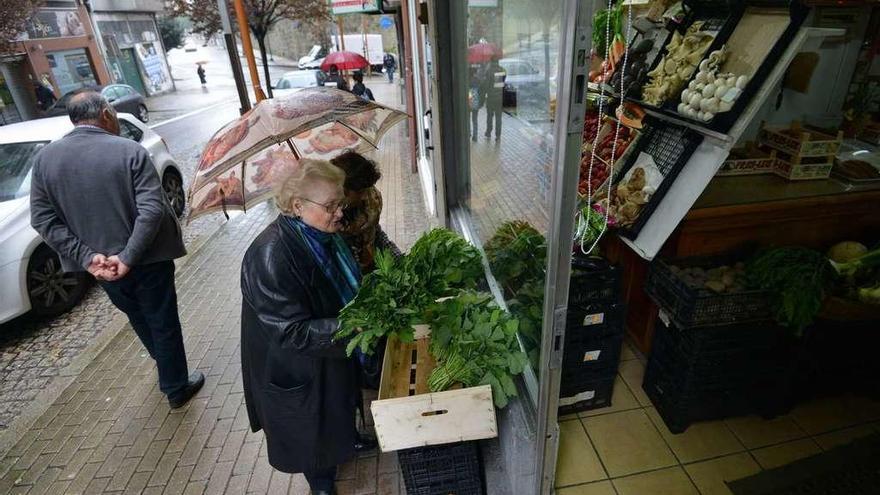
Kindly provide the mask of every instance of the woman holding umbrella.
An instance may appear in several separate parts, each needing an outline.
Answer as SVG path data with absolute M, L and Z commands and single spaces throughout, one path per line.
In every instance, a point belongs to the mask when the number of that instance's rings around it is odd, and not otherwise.
M 340 235 L 346 201 L 343 186 L 345 172 L 326 161 L 303 159 L 298 166 L 281 174 L 276 186 L 275 201 L 282 213 L 253 242 L 244 257 L 241 274 L 242 304 L 242 359 L 244 394 L 252 430 L 265 430 L 269 463 L 278 471 L 304 474 L 314 494 L 333 494 L 337 466 L 361 451 L 375 448 L 375 440 L 360 438 L 355 427 L 356 398 L 359 394 L 356 362 L 345 355 L 344 343 L 334 341 L 339 311 L 357 292 L 361 275 L 358 263 Z

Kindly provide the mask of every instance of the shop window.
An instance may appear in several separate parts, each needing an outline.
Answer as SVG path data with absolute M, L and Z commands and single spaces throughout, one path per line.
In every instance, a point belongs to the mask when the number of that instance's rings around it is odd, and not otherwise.
M 463 85 L 461 94 L 467 95 L 468 128 L 460 129 L 462 142 L 469 143 L 469 165 L 458 173 L 460 195 L 458 211 L 486 252 L 492 278 L 497 284 L 496 298 L 503 299 L 510 311 L 520 319 L 521 341 L 536 370 L 540 351 L 546 259 L 546 236 L 549 228 L 550 194 L 550 171 L 553 163 L 556 138 L 554 128 L 554 106 L 563 1 L 508 0 L 503 2 L 468 2 L 466 33 L 467 43 L 458 65 L 467 68 L 467 76 L 456 83 Z
M 92 86 L 97 84 L 90 59 L 85 49 L 74 49 L 47 53 L 47 59 L 55 80 L 62 95 L 72 91 L 87 86 Z

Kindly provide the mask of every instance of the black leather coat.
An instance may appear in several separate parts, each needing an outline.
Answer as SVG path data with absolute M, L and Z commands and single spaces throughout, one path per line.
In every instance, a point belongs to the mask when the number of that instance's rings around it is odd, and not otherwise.
M 309 250 L 289 225 L 279 217 L 260 234 L 249 248 L 242 263 L 241 288 L 243 294 L 241 351 L 244 394 L 252 431 L 265 430 L 269 463 L 281 472 L 295 473 L 320 469 L 342 464 L 354 456 L 356 399 L 359 394 L 356 361 L 345 357 L 344 345 L 330 340 L 338 325 L 337 319 L 342 303 L 330 281 L 319 268 Z

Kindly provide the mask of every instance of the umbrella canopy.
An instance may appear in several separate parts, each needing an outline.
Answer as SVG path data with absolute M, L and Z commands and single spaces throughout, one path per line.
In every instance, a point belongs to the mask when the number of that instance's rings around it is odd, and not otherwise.
M 364 68 L 370 65 L 368 61 L 361 55 L 354 52 L 346 51 L 338 51 L 331 53 L 325 58 L 320 67 L 322 71 L 327 72 L 330 70 L 331 66 L 336 65 L 340 71 L 347 70 L 355 70 Z
M 481 42 L 468 47 L 468 63 L 473 64 L 484 63 L 494 59 L 502 58 L 502 51 L 495 44 L 486 42 Z
M 363 152 L 375 149 L 382 136 L 390 127 L 406 118 L 406 114 L 371 101 L 365 101 L 348 92 L 331 88 L 317 87 L 304 89 L 283 97 L 264 100 L 255 105 L 253 109 L 220 129 L 207 144 L 200 159 L 189 193 L 190 219 L 211 212 L 230 209 L 245 209 L 271 197 L 274 179 L 278 173 L 296 165 L 301 157 L 330 159 L 342 150 L 351 148 Z

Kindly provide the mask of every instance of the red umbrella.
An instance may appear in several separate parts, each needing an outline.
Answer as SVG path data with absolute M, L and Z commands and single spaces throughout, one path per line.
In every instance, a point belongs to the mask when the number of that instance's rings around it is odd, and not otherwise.
M 501 58 L 503 52 L 495 44 L 486 42 L 481 42 L 468 47 L 468 63 L 474 64 L 487 62 L 493 59 Z
M 370 65 L 368 61 L 361 55 L 354 52 L 346 51 L 339 51 L 331 53 L 325 58 L 320 67 L 323 72 L 328 72 L 331 66 L 336 65 L 340 71 L 361 69 Z

